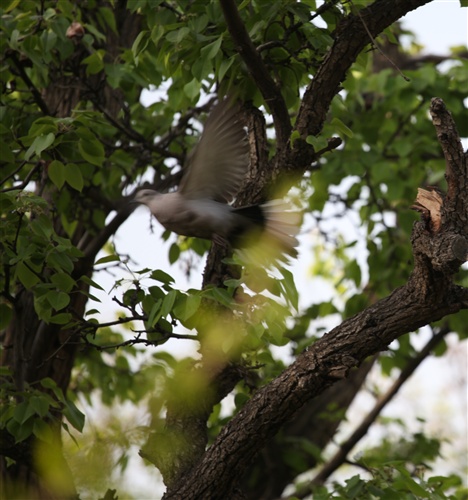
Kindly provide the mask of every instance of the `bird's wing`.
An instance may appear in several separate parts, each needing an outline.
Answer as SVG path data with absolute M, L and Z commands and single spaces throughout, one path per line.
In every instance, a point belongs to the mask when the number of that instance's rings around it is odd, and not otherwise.
M 189 199 L 208 198 L 219 202 L 230 203 L 237 193 L 247 172 L 249 164 L 249 147 L 245 130 L 237 117 L 239 108 L 226 98 L 214 107 L 207 120 L 200 140 L 188 157 L 185 171 L 179 187 L 179 193 Z

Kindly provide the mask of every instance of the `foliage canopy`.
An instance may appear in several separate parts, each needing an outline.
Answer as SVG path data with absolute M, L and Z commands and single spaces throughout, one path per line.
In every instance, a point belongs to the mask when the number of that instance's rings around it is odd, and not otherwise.
M 128 1 L 11 0 L 1 2 L 2 93 L 0 107 L 1 185 L 0 326 L 2 334 L 0 445 L 4 492 L 8 497 L 58 495 L 92 497 L 109 489 L 104 498 L 114 498 L 115 468 L 126 469 L 132 448 L 162 473 L 169 498 L 236 498 L 241 489 L 248 498 L 279 498 L 284 490 L 303 499 L 315 488 L 314 498 L 467 498 L 458 475 L 431 476 L 421 470 L 440 455 L 440 438 L 405 429 L 395 440 L 387 430 L 378 447 L 365 451 L 357 463 L 368 475 L 348 474 L 345 483 L 324 485 L 397 391 L 393 386 L 376 401 L 377 409 L 336 464 L 322 452 L 345 421 L 346 412 L 371 370 L 402 385 L 429 354 L 443 355 L 448 333 L 467 339 L 468 271 L 462 266 L 468 201 L 454 186 L 467 185 L 466 154 L 463 167 L 447 170 L 444 145 L 438 142 L 428 109 L 437 117 L 436 95 L 450 111 L 461 137 L 468 136 L 466 105 L 468 64 L 465 51 L 456 48 L 446 56 L 421 56 L 416 42 L 396 23 L 404 14 L 429 0 L 387 0 L 342 2 L 226 0 Z M 252 174 L 236 201 L 240 206 L 283 195 L 305 212 L 303 252 L 311 255 L 310 282 L 319 292 L 296 289 L 294 268 L 243 267 L 227 248 L 165 233 L 153 239 L 156 266 L 143 269 L 119 249 L 116 236 L 135 208 L 128 202 L 142 184 L 164 191 L 177 187 L 185 158 L 199 137 L 201 126 L 217 95 L 233 95 L 243 103 L 243 118 L 249 134 Z M 455 238 L 451 260 L 418 241 L 438 241 L 431 211 L 420 216 L 410 209 L 419 188 L 428 186 L 449 191 L 440 234 Z M 83 403 L 89 407 L 131 405 L 145 410 L 145 426 L 108 419 L 105 426 L 80 439 L 85 425 Z M 202 287 L 183 289 L 175 277 L 180 267 L 189 267 L 209 250 Z M 116 319 L 103 321 L 99 293 L 115 295 Z M 418 328 L 431 324 L 427 347 L 417 350 Z M 81 445 L 67 445 L 68 466 L 62 454 L 61 428 Z M 194 353 L 183 357 L 176 353 L 181 342 L 190 342 Z M 116 276 L 113 290 L 103 289 L 103 272 Z M 157 98 L 146 105 L 142 90 L 151 90 Z M 231 454 L 236 466 L 216 469 Z M 302 479 L 321 463 L 314 481 Z M 165 253 L 172 267 L 157 265 Z M 404 51 L 400 40 L 406 36 L 411 41 Z M 221 403 L 230 393 L 233 405 Z M 329 336 L 323 332 L 338 324 Z

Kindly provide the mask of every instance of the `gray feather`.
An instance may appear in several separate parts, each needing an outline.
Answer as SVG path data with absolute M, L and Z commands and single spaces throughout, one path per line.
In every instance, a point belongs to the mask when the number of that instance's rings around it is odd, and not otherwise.
M 225 203 L 230 203 L 239 190 L 249 168 L 249 147 L 245 130 L 238 118 L 239 108 L 228 99 L 222 101 L 213 109 L 206 122 L 201 139 L 188 158 L 186 168 L 178 191 L 188 198 L 206 198 Z

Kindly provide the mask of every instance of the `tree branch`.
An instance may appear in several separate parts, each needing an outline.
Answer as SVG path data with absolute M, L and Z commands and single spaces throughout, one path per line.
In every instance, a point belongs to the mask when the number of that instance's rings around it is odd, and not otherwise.
M 21 77 L 27 86 L 29 90 L 33 96 L 36 103 L 45 116 L 53 116 L 49 109 L 47 105 L 43 99 L 41 94 L 30 79 L 17 55 L 13 50 L 9 50 L 6 55 L 10 57 L 18 71 Z
M 284 99 L 278 86 L 271 76 L 268 70 L 248 34 L 244 24 L 240 17 L 236 4 L 234 0 L 220 0 L 221 5 L 226 23 L 231 36 L 242 59 L 245 63 L 255 83 L 259 88 L 266 103 L 270 109 L 273 117 L 276 134 L 276 138 L 279 150 L 284 148 L 288 142 L 291 130 L 291 124 L 289 114 Z
M 345 413 L 359 391 L 378 356 L 372 356 L 357 369 L 352 371 L 348 377 L 331 386 L 320 395 L 303 406 L 297 416 L 285 425 L 280 432 L 260 452 L 255 461 L 249 468 L 242 480 L 242 485 L 247 497 L 251 500 L 280 498 L 286 487 L 294 482 L 299 474 L 313 469 L 320 459 L 319 453 L 310 453 L 310 449 L 306 450 L 302 448 L 301 443 L 305 440 L 318 451 L 323 449 L 332 440 L 344 417 Z M 300 457 L 301 466 L 289 464 L 275 458 L 283 453 L 285 447 L 291 447 Z
M 338 93 L 340 84 L 345 78 L 347 72 L 365 46 L 372 42 L 369 33 L 374 38 L 387 27 L 409 12 L 431 1 L 432 0 L 377 0 L 369 6 L 359 11 L 360 16 L 351 14 L 342 20 L 336 28 L 334 44 L 305 92 L 303 100 L 295 126 L 304 140 L 309 135 L 316 135 L 321 131 L 332 99 Z
M 345 462 L 348 454 L 353 448 L 366 434 L 370 427 L 381 413 L 383 409 L 393 398 L 404 384 L 413 374 L 422 362 L 430 355 L 433 350 L 444 338 L 450 331 L 447 327 L 440 330 L 434 335 L 431 338 L 416 356 L 410 360 L 402 371 L 397 379 L 383 396 L 381 396 L 372 409 L 365 417 L 361 423 L 347 440 L 341 444 L 339 449 L 335 455 L 329 460 L 311 482 L 311 486 L 323 484 L 327 478 Z M 311 493 L 311 488 L 305 490 L 294 495 L 299 498 L 304 498 Z
M 415 267 L 407 283 L 362 312 L 347 320 L 317 341 L 298 357 L 296 361 L 268 385 L 259 390 L 235 417 L 224 427 L 216 440 L 187 477 L 165 495 L 164 499 L 213 499 L 230 498 L 240 479 L 258 451 L 273 437 L 283 424 L 291 419 L 307 401 L 320 394 L 328 387 L 347 376 L 350 369 L 359 365 L 369 356 L 386 349 L 389 344 L 402 335 L 468 307 L 468 289 L 453 284 L 452 276 L 462 263 L 455 255 L 449 243 L 457 238 L 467 229 L 457 225 L 458 215 L 449 210 L 439 232 L 435 234 L 429 231 L 425 220 L 414 225 L 412 242 L 415 258 Z M 448 167 L 453 171 L 466 174 L 461 165 Z M 467 184 L 467 176 L 459 179 L 460 185 Z M 468 197 L 467 190 L 457 193 L 461 197 Z
M 44 164 L 44 160 L 40 160 L 34 164 L 34 165 L 25 177 L 23 181 L 19 184 L 0 190 L 1 194 L 2 193 L 18 190 L 22 190 L 27 187 L 33 176 Z M 0 182 L 0 186 L 6 183 L 8 179 L 14 177 L 28 162 L 22 161 L 20 166 L 12 173 L 6 177 Z
M 350 369 L 360 364 L 369 356 L 387 348 L 392 341 L 402 335 L 468 307 L 468 291 L 455 286 L 443 293 L 451 300 L 441 303 L 424 301 L 411 282 L 396 290 L 388 297 L 346 321 L 320 339 L 305 352 L 286 370 L 269 384 L 258 391 L 236 416 L 223 429 L 214 443 L 178 489 L 165 495 L 164 499 L 215 499 L 230 498 L 231 490 L 240 479 L 259 449 L 279 430 L 282 425 L 293 417 L 307 401 L 320 394 L 335 382 L 346 377 Z M 197 478 L 203 478 L 202 484 Z
M 446 177 L 448 189 L 444 203 L 445 209 L 449 211 L 455 211 L 461 219 L 460 221 L 465 228 L 465 236 L 468 236 L 468 197 L 462 195 L 468 191 L 468 158 L 467 153 L 464 153 L 459 134 L 455 123 L 450 113 L 443 102 L 441 98 L 433 98 L 431 102 L 430 112 L 437 133 L 437 137 L 443 151 L 446 162 Z

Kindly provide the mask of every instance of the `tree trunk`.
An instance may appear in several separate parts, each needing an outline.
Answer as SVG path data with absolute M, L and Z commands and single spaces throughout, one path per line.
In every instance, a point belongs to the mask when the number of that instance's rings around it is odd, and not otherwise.
M 64 329 L 55 324 L 48 324 L 38 318 L 34 308 L 34 299 L 31 291 L 21 288 L 15 294 L 13 316 L 5 335 L 3 356 L 0 364 L 10 367 L 18 393 L 46 377 L 51 378 L 66 395 L 79 342 L 77 331 Z M 100 109 L 105 109 L 110 117 L 116 118 L 123 105 L 123 96 L 121 92 L 112 88 L 107 83 L 104 71 L 90 77 L 86 73 L 86 65 L 82 64 L 83 59 L 89 55 L 89 51 L 80 43 L 83 27 L 78 23 L 71 25 L 67 34 L 75 43 L 75 51 L 60 68 L 54 68 L 50 86 L 35 97 L 43 114 L 61 118 L 69 117 L 83 98 L 99 104 Z M 55 423 L 51 425 L 55 432 L 54 444 L 49 446 L 49 453 L 53 454 L 57 472 L 65 478 L 61 492 L 51 491 L 41 478 L 38 471 L 42 467 L 36 455 L 38 440 L 31 438 L 20 444 L 21 454 L 8 445 L 9 438 L 7 434 L 1 448 L 5 455 L 0 458 L 0 472 L 4 498 L 76 498 L 76 493 L 70 472 L 63 456 L 57 457 L 61 452 L 61 427 Z M 81 240 L 89 241 L 88 247 L 84 249 L 84 257 L 76 261 L 72 277 L 79 283 L 71 293 L 70 309 L 74 312 L 76 318 L 83 318 L 89 286 L 78 279 L 92 276 L 95 256 L 107 239 L 104 235 L 96 235 L 91 240 L 87 237 L 87 227 L 82 223 L 77 226 L 73 239 L 76 245 Z M 118 34 L 107 28 L 104 46 L 107 60 L 111 61 L 119 56 L 121 47 L 130 47 L 138 34 L 141 22 L 138 16 L 128 12 L 125 1 L 116 2 L 115 13 Z M 55 191 L 48 178 L 45 164 L 39 178 L 35 193 L 47 200 L 51 208 Z M 60 219 L 51 212 L 49 216 L 53 218 L 53 226 L 58 235 L 66 236 Z M 82 10 L 84 18 L 96 16 L 96 8 Z M 16 463 L 8 465 L 6 456 L 12 458 Z M 26 78 L 24 68 L 19 66 L 19 72 Z M 17 65 L 26 64 L 28 61 L 17 61 Z M 108 6 L 107 2 L 101 2 L 102 6 Z M 90 23 L 96 23 L 95 17 Z M 125 216 L 119 222 L 124 222 Z

